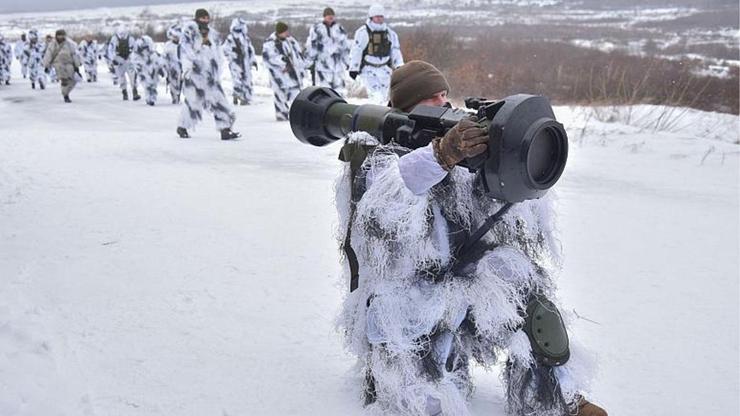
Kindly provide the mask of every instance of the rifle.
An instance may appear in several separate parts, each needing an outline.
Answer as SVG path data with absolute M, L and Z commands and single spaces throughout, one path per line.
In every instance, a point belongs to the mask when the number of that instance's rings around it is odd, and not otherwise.
M 234 48 L 232 49 L 235 54 L 236 52 L 238 63 L 242 70 L 242 74 L 246 74 L 246 70 L 244 62 L 244 51 L 239 40 L 235 37 L 233 37 L 235 44 Z
M 287 71 L 296 81 L 300 82 L 300 79 L 290 58 L 284 51 L 282 43 L 284 41 L 277 39 L 275 43 L 277 48 L 279 52 L 283 57 L 283 61 L 285 62 Z

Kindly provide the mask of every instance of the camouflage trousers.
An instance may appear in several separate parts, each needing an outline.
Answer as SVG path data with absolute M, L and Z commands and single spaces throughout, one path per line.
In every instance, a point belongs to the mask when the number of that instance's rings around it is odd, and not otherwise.
M 208 111 L 213 114 L 216 127 L 220 130 L 232 127 L 236 117 L 233 110 L 227 100 L 222 86 L 218 83 L 205 82 L 198 85 L 191 79 L 185 78 L 183 84 L 184 104 L 181 111 L 178 126 L 187 129 L 195 127 L 202 119 L 204 111 Z
M 278 88 L 273 85 L 274 99 L 274 105 L 276 113 L 276 119 L 279 121 L 285 121 L 289 119 L 289 111 L 293 101 L 301 91 L 299 86 L 284 88 Z
M 242 66 L 235 62 L 230 62 L 229 65 L 233 83 L 233 95 L 240 100 L 249 104 L 252 100 L 253 92 L 251 68 L 242 68 Z

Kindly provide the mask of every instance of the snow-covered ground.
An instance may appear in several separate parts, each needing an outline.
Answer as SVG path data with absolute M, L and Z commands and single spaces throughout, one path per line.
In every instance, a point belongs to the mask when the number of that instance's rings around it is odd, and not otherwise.
M 270 96 L 262 86 L 254 106 L 238 107 L 236 127 L 245 137 L 235 142 L 220 142 L 209 119 L 187 141 L 175 137 L 178 109 L 161 96 L 158 107 L 123 101 L 105 73 L 98 84 L 84 84 L 72 93 L 73 104 L 62 104 L 57 85 L 35 92 L 17 74 L 11 87 L 0 87 L 0 415 L 361 415 L 359 379 L 332 323 L 348 284 L 339 280 L 339 255 L 332 231 L 336 225 L 332 187 L 339 168 L 336 146 L 314 148 L 297 143 L 286 123 L 275 123 Z M 739 173 L 738 119 L 734 116 L 691 112 L 692 125 L 656 131 L 647 124 L 604 122 L 589 109 L 562 107 L 555 110 L 570 132 L 572 146 L 567 171 L 558 185 L 560 224 L 567 263 L 560 279 L 561 295 L 575 319 L 575 335 L 600 356 L 601 370 L 593 398 L 615 415 L 738 415 Z M 497 374 L 475 369 L 476 391 L 470 404 L 475 415 L 503 415 L 503 398 Z

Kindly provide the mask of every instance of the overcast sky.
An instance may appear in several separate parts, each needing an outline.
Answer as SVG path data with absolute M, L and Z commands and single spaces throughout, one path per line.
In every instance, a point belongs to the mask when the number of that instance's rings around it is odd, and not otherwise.
M 34 11 L 49 11 L 79 9 L 116 6 L 130 6 L 175 3 L 197 2 L 199 0 L 0 0 L 0 13 Z

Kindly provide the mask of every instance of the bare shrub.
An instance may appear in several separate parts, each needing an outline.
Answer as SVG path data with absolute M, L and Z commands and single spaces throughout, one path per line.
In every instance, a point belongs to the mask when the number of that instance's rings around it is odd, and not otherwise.
M 483 36 L 472 39 L 462 38 L 449 31 L 440 31 L 424 27 L 402 34 L 402 48 L 406 59 L 424 59 L 434 64 L 448 76 L 452 89 L 451 95 L 457 98 L 470 95 L 500 97 L 518 93 L 546 94 L 553 102 L 598 105 L 631 105 L 640 103 L 690 107 L 705 110 L 738 113 L 738 71 L 735 67 L 728 78 L 704 77 L 695 73 L 701 62 L 686 59 L 675 61 L 653 57 L 632 56 L 621 52 L 606 52 L 582 48 L 563 42 L 536 42 L 504 39 L 492 36 Z

